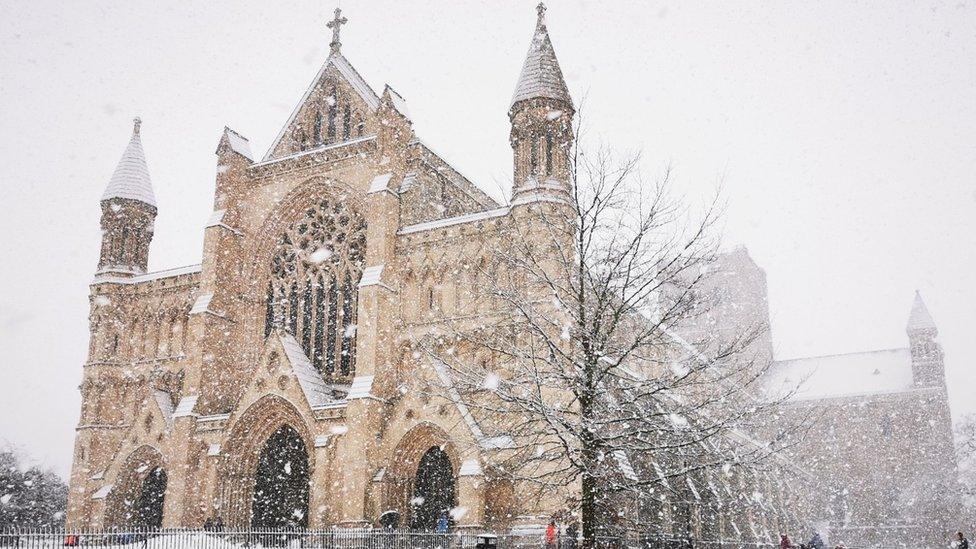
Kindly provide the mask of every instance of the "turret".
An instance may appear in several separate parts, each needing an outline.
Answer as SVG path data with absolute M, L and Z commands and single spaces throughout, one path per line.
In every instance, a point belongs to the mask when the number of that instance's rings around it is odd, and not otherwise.
M 537 7 L 538 17 L 536 27 L 509 110 L 511 126 L 510 141 L 514 155 L 513 204 L 541 200 L 567 200 L 571 194 L 571 173 L 569 160 L 573 139 L 572 121 L 575 110 L 552 45 L 545 23 L 545 7 L 541 2 Z
M 944 385 L 944 355 L 941 346 L 936 340 L 938 330 L 919 292 L 917 290 L 906 328 L 909 339 L 914 382 L 916 386 L 933 386 Z
M 135 118 L 132 136 L 122 156 L 101 199 L 101 216 L 102 244 L 97 273 L 127 276 L 144 273 L 147 267 L 149 246 L 153 235 L 153 227 L 157 211 L 155 199 L 140 136 L 141 119 Z

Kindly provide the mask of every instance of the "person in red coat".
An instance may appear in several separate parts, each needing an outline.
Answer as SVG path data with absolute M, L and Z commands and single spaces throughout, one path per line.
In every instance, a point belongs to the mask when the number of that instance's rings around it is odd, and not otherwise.
M 557 531 L 555 521 L 554 519 L 551 519 L 546 529 L 545 534 L 545 541 L 546 549 L 556 549 L 557 545 Z
M 780 549 L 792 549 L 795 547 L 787 534 L 781 534 Z

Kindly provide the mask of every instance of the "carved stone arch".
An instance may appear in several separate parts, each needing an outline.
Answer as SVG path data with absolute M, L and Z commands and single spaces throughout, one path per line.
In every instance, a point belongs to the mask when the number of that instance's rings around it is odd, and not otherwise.
M 159 449 L 153 446 L 145 444 L 130 452 L 118 470 L 115 482 L 106 500 L 104 523 L 109 528 L 139 527 L 144 525 L 140 523 L 141 517 L 139 507 L 148 478 L 159 470 L 168 475 L 169 470 L 167 462 Z
M 432 449 L 440 449 L 449 461 L 453 477 L 456 481 L 460 469 L 461 459 L 459 450 L 450 437 L 442 428 L 428 421 L 424 421 L 411 428 L 398 442 L 385 473 L 385 485 L 382 509 L 395 510 L 407 521 L 403 524 L 409 524 L 411 513 L 411 501 L 413 497 L 414 481 L 424 456 Z M 454 498 L 458 497 L 455 490 Z
M 234 421 L 222 450 L 221 463 L 218 469 L 218 485 L 213 506 L 229 528 L 246 528 L 250 525 L 255 474 L 261 453 L 268 439 L 283 426 L 289 427 L 297 433 L 306 449 L 310 478 L 314 468 L 313 438 L 306 421 L 296 406 L 284 398 L 276 395 L 266 395 L 252 404 Z

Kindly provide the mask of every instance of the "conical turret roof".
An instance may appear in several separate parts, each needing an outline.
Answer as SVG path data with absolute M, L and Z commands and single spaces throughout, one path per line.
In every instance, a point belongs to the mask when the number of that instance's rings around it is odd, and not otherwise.
M 135 118 L 132 136 L 120 160 L 102 197 L 102 201 L 114 198 L 124 198 L 140 201 L 155 207 L 156 203 L 145 156 L 140 137 L 141 119 Z
M 517 102 L 537 98 L 546 98 L 564 101 L 572 108 L 573 104 L 546 27 L 544 19 L 545 7 L 541 2 L 537 7 L 538 19 L 535 31 L 510 105 L 514 106 Z
M 912 308 L 909 316 L 908 323 L 906 328 L 908 332 L 928 330 L 936 330 L 937 328 L 919 292 L 916 291 Z

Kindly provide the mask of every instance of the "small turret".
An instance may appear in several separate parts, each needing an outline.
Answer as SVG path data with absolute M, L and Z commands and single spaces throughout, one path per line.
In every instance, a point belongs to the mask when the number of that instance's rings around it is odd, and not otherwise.
M 153 235 L 153 229 L 157 208 L 140 135 L 141 120 L 135 117 L 132 136 L 121 158 L 101 199 L 101 214 L 102 244 L 97 273 L 127 276 L 144 273 L 147 267 L 149 246 Z
M 938 330 L 919 292 L 916 291 L 914 300 L 906 328 L 909 338 L 914 381 L 916 386 L 929 386 L 944 385 L 945 381 L 944 370 L 944 356 L 941 346 L 936 340 Z
M 536 28 L 513 97 L 509 112 L 511 126 L 510 141 L 514 154 L 513 204 L 540 200 L 567 200 L 570 194 L 571 184 L 569 157 L 573 141 L 572 122 L 575 110 L 552 45 L 545 23 L 545 7 L 541 2 L 537 7 L 538 16 Z

